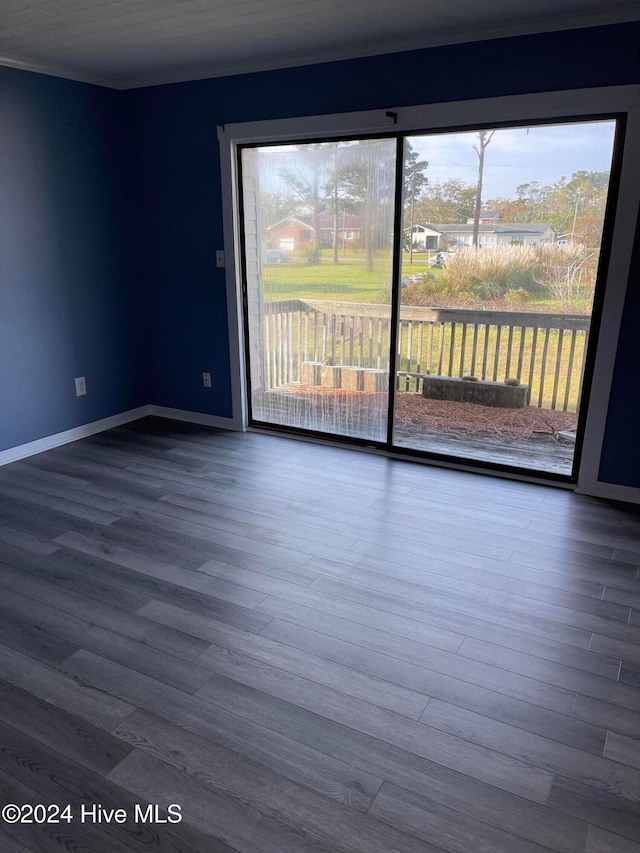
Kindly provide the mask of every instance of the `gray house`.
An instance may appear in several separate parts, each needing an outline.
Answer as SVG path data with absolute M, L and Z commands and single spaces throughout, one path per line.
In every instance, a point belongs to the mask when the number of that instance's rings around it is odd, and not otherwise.
M 555 227 L 549 222 L 519 223 L 484 223 L 480 222 L 478 240 L 479 246 L 492 246 L 518 244 L 532 245 L 557 242 L 557 233 Z M 471 246 L 473 239 L 473 222 L 450 224 L 427 224 L 415 225 L 412 230 L 414 246 L 426 250 L 436 250 L 448 247 L 458 247 Z

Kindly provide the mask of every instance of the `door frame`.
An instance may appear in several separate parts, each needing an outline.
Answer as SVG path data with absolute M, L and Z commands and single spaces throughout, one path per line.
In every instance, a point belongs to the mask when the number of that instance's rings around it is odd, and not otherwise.
M 609 261 L 604 281 L 598 339 L 588 394 L 583 403 L 587 408 L 576 490 L 589 494 L 640 500 L 636 490 L 599 482 L 599 469 L 618 340 L 632 257 L 637 217 L 640 204 L 640 89 L 635 85 L 521 95 L 346 113 L 223 125 L 218 126 L 222 180 L 224 239 L 233 414 L 232 423 L 238 430 L 248 427 L 247 391 L 243 319 L 242 270 L 237 152 L 239 145 L 299 141 L 318 138 L 327 139 L 350 136 L 462 130 L 485 125 L 551 121 L 564 119 L 589 120 L 616 115 L 624 117 L 627 126 L 620 161 L 620 181 L 614 209 Z M 514 474 L 502 474 L 528 480 L 547 481 L 542 477 Z M 453 467 L 473 469 L 474 464 L 456 460 L 451 463 Z

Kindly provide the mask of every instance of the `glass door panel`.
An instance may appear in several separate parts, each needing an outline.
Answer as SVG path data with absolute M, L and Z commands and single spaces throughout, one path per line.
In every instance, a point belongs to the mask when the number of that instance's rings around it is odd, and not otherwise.
M 396 153 L 396 139 L 364 139 L 343 141 L 241 148 L 242 225 L 244 258 L 245 311 L 251 421 L 379 442 L 387 441 Z
M 402 289 L 399 317 L 393 442 L 396 446 L 562 475 L 572 474 L 581 393 L 608 191 L 616 121 L 608 120 L 414 136 L 405 139 Z

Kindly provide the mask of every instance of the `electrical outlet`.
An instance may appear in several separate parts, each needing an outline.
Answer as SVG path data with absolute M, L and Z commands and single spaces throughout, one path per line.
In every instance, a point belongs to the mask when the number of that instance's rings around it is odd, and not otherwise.
M 202 376 L 203 382 L 203 386 L 206 388 L 211 388 L 212 386 L 211 373 L 207 372 L 203 372 Z
M 225 254 L 223 250 L 216 250 L 216 266 L 219 268 L 225 268 Z
M 87 392 L 86 387 L 86 381 L 84 376 L 75 378 L 75 386 L 76 396 L 80 397 L 86 395 Z

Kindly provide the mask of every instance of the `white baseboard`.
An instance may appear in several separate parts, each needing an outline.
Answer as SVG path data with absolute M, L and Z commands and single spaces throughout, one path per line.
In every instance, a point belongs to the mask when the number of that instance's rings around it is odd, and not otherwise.
M 54 448 L 131 422 L 149 416 L 154 416 L 235 431 L 241 430 L 242 426 L 234 419 L 152 405 L 146 405 L 113 416 L 11 448 L 0 452 L 0 467 L 5 465 Z
M 575 493 L 594 497 L 623 502 L 627 503 L 640 504 L 640 488 L 631 487 L 620 485 L 600 482 L 596 482 L 587 486 L 578 487 Z
M 155 405 L 150 405 L 148 414 L 154 416 L 197 424 L 222 429 L 241 431 L 243 428 L 240 422 L 233 418 L 229 418 L 202 413 L 159 406 Z
M 151 407 L 147 405 L 74 428 L 5 450 L 0 452 L 0 466 L 16 461 L 109 429 L 122 425 L 149 415 Z
M 154 405 L 147 405 L 15 447 L 0 452 L 0 467 L 19 460 L 148 416 L 154 416 L 227 430 L 242 431 L 243 425 L 236 419 Z M 576 488 L 576 493 L 611 500 L 636 504 L 640 504 L 640 488 L 631 487 L 599 482 Z

